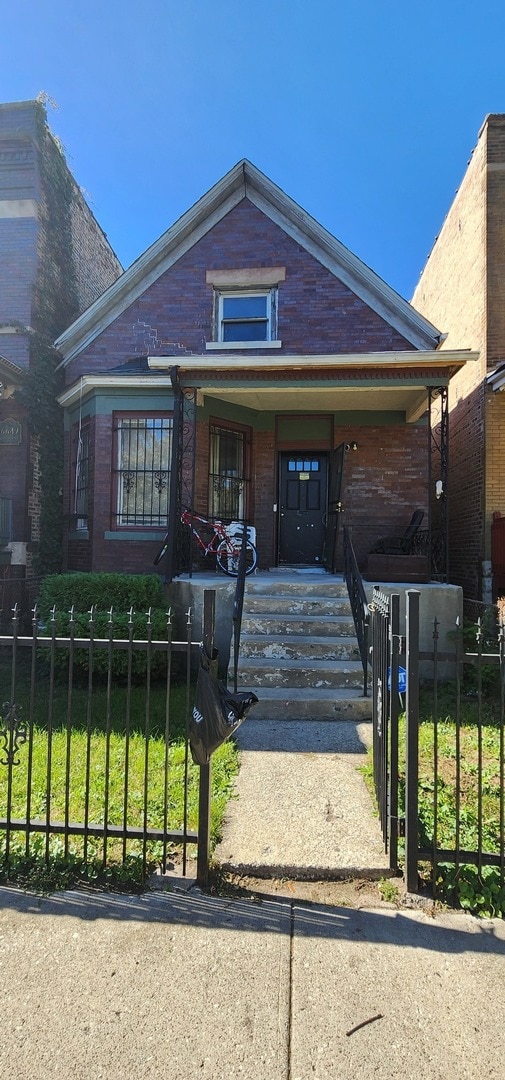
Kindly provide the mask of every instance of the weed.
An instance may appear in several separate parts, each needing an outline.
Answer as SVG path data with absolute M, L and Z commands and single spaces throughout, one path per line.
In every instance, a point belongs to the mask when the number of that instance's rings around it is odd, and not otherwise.
M 389 878 L 382 877 L 379 881 L 378 886 L 381 899 L 386 902 L 393 903 L 397 903 L 399 898 L 399 887 Z

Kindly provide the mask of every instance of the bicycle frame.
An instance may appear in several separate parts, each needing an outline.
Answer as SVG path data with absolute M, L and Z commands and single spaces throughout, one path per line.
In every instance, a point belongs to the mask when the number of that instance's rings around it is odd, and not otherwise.
M 204 518 L 185 509 L 181 515 L 181 522 L 191 528 L 193 534 L 205 555 L 217 553 L 217 541 L 221 542 L 226 541 L 232 551 L 233 547 L 230 541 L 225 529 L 221 522 L 215 522 Z M 213 530 L 213 534 L 207 544 L 195 526 L 195 522 L 202 526 L 208 526 Z
M 200 548 L 206 557 L 209 553 L 216 556 L 217 565 L 222 572 L 231 576 L 238 576 L 240 558 L 244 557 L 246 564 L 245 575 L 252 573 L 257 564 L 257 555 L 256 548 L 246 536 L 237 539 L 236 535 L 230 536 L 225 525 L 221 522 L 207 519 L 186 509 L 181 512 L 181 522 L 190 528 Z M 168 542 L 169 534 L 167 533 L 162 546 L 154 560 L 154 565 L 158 565 L 168 549 Z M 212 530 L 212 535 L 207 543 L 203 538 L 198 529 L 198 525 Z M 247 526 L 243 525 L 245 531 Z

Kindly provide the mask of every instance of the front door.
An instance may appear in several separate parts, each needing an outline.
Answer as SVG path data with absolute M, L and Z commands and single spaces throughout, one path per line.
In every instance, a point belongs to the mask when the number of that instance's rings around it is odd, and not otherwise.
M 279 555 L 279 563 L 293 565 L 322 565 L 325 534 L 325 525 L 327 506 L 327 487 L 328 465 L 326 453 L 300 452 L 280 453 Z

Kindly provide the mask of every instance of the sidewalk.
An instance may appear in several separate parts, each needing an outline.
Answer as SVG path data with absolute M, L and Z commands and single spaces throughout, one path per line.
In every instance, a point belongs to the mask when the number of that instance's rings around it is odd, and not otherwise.
M 156 1078 L 174 1080 L 370 1080 L 423 1077 L 427 1080 L 477 1080 L 503 1077 L 505 924 L 453 914 L 432 919 L 423 913 L 390 909 L 360 910 L 301 904 L 295 901 L 215 898 L 175 886 L 173 892 L 126 896 L 73 892 L 45 899 L 0 887 L 0 972 L 2 1029 L 0 1044 L 0 1075 L 13 1080 Z

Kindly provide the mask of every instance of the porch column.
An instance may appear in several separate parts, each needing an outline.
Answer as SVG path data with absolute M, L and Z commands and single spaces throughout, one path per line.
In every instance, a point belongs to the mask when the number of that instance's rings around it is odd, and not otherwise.
M 169 583 L 187 564 L 191 576 L 192 568 L 192 551 L 185 551 L 185 539 L 180 520 L 182 507 L 193 509 L 195 466 L 196 418 L 196 389 L 181 387 L 178 367 L 172 367 L 170 374 L 174 395 L 174 419 L 171 461 L 168 527 L 167 569 L 166 579 Z

